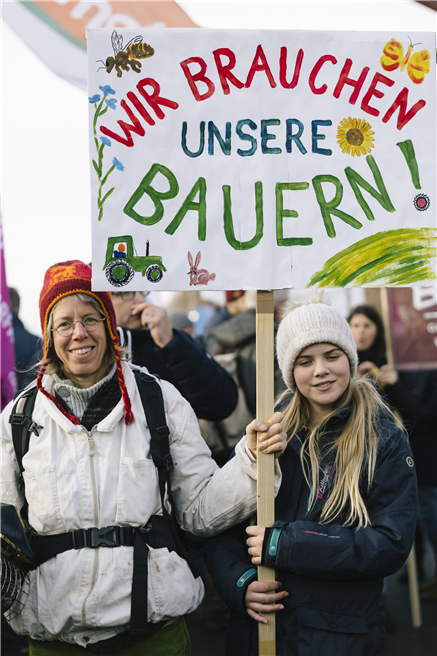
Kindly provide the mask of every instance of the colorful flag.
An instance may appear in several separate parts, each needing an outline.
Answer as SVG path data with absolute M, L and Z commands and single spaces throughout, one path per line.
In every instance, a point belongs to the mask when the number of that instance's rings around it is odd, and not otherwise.
M 1 361 L 0 365 L 1 379 L 1 410 L 12 400 L 17 389 L 17 381 L 15 369 L 14 350 L 14 336 L 12 316 L 10 305 L 9 291 L 7 285 L 3 249 L 3 236 L 1 220 L 0 218 L 0 255 L 1 295 L 0 299 L 1 309 Z
M 19 0 L 2 3 L 3 18 L 7 23 L 47 66 L 60 76 L 85 90 L 87 85 L 86 29 L 104 27 L 116 30 L 122 27 L 140 28 L 144 26 L 155 27 L 197 27 L 178 4 L 172 1 L 140 1 L 120 0 L 116 1 L 102 0 L 91 2 L 83 0 Z M 113 55 L 110 48 L 106 56 Z

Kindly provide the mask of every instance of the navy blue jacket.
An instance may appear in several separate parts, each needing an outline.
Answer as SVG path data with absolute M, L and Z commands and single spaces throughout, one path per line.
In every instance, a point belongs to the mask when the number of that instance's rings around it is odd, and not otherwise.
M 276 578 L 290 595 L 281 601 L 285 609 L 276 613 L 277 656 L 373 656 L 384 654 L 385 646 L 384 611 L 382 599 L 383 578 L 396 572 L 404 563 L 412 546 L 416 522 L 417 496 L 416 474 L 407 437 L 386 418 L 381 418 L 377 424 L 380 443 L 376 469 L 372 487 L 368 490 L 363 475 L 361 489 L 372 525 L 358 530 L 342 527 L 342 519 L 326 525 L 319 523 L 322 510 L 332 487 L 334 451 L 320 462 L 320 479 L 315 506 L 308 510 L 312 493 L 303 474 L 300 458 L 301 443 L 297 436 L 293 437 L 280 459 L 283 476 L 281 487 L 275 502 L 275 527 L 280 529 L 279 538 L 268 542 L 265 564 L 276 569 Z M 230 609 L 226 656 L 254 656 L 258 654 L 258 624 L 247 615 L 244 602 L 247 587 L 256 577 L 256 571 L 247 552 L 245 526 L 239 525 L 209 540 L 204 549 L 207 567 L 218 591 Z M 350 415 L 350 409 L 338 412 L 328 423 L 325 435 L 340 430 Z
M 238 390 L 233 378 L 203 347 L 192 339 L 186 332 L 173 329 L 174 337 L 163 349 L 156 345 L 148 329 L 131 331 L 132 341 L 132 363 L 141 366 L 146 366 L 150 372 L 173 384 L 190 403 L 197 417 L 212 421 L 219 421 L 229 416 L 236 407 L 238 399 Z
M 26 330 L 22 322 L 16 314 L 13 314 L 13 323 L 15 346 L 15 365 L 17 373 L 17 388 L 19 392 L 36 378 L 36 373 L 33 371 L 25 371 L 35 364 L 41 358 L 43 353 L 42 346 L 42 341 L 40 338 Z

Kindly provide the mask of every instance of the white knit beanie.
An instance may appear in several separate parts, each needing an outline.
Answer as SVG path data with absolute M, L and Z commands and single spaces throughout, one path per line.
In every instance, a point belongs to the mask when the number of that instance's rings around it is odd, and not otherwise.
M 356 344 L 351 330 L 345 318 L 325 303 L 309 303 L 298 306 L 285 316 L 280 325 L 277 334 L 276 343 L 277 357 L 284 381 L 289 389 L 295 390 L 293 371 L 295 361 L 303 349 L 313 344 L 322 343 L 329 343 L 339 347 L 349 358 L 352 379 L 356 375 L 358 361 Z

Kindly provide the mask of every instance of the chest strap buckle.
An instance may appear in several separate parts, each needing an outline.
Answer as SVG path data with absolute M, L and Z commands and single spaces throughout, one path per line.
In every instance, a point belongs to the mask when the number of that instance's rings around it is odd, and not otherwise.
M 134 527 L 110 526 L 109 527 L 99 528 L 80 529 L 72 533 L 72 540 L 74 549 L 106 547 L 133 546 L 134 536 Z

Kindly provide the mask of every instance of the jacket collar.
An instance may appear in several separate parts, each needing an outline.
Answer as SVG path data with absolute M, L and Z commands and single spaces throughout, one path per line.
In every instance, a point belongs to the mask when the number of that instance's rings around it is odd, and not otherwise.
M 342 428 L 350 416 L 351 412 L 350 406 L 349 406 L 340 410 L 332 416 L 330 418 L 323 428 L 323 433 L 328 433 L 336 432 L 342 429 Z M 301 427 L 289 442 L 290 447 L 297 453 L 300 453 L 302 442 L 301 432 L 304 427 Z M 291 394 L 290 399 L 291 401 Z
M 73 424 L 55 405 L 52 401 L 45 396 L 41 394 L 42 402 L 46 411 L 49 415 L 62 429 L 71 434 L 77 433 L 82 430 L 82 426 Z M 97 431 L 101 432 L 111 432 L 124 415 L 125 410 L 122 397 L 113 410 L 98 425 Z M 132 371 L 133 368 L 139 369 L 141 368 L 134 365 L 130 365 L 125 362 L 121 362 L 123 374 L 132 405 L 138 393 L 135 378 Z M 42 382 L 44 387 L 52 394 L 55 380 L 52 375 L 45 375 Z M 147 373 L 147 369 L 143 368 Z

